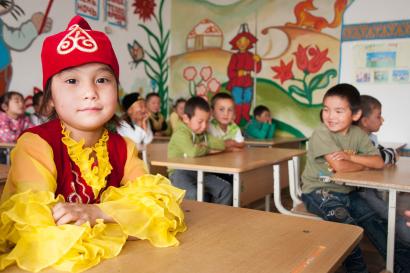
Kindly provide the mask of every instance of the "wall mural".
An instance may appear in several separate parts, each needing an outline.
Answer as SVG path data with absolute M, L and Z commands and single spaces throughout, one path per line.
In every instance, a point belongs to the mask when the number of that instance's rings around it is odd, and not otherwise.
M 135 0 L 132 5 L 134 9 L 134 14 L 138 15 L 139 19 L 144 21 L 137 26 L 144 30 L 148 44 L 145 49 L 141 46 L 142 42 L 140 42 L 136 39 L 132 42 L 128 44 L 128 49 L 132 59 L 132 63 L 135 68 L 139 65 L 143 63 L 146 76 L 150 79 L 152 91 L 158 93 L 161 98 L 161 111 L 166 117 L 168 110 L 168 85 L 167 85 L 169 73 L 168 54 L 168 50 L 170 35 L 169 29 L 166 29 L 164 24 L 163 15 L 164 0 L 159 0 L 159 8 L 155 0 Z M 144 23 L 153 19 L 155 23 L 153 27 L 149 27 Z
M 10 52 L 11 50 L 18 51 L 25 51 L 32 43 L 37 36 L 50 31 L 52 26 L 52 20 L 40 12 L 35 12 L 28 21 L 23 22 L 16 28 L 8 26 L 0 17 L 0 96 L 7 92 L 12 78 L 12 62 Z M 0 0 L 0 16 L 11 14 L 16 21 L 19 21 L 19 17 L 25 14 L 24 10 L 19 6 L 15 4 L 14 0 Z M 50 9 L 52 1 L 49 1 L 49 4 L 47 8 L 46 15 Z
M 332 1 L 316 0 L 293 1 L 265 0 L 224 0 L 220 1 L 176 0 L 172 4 L 171 25 L 172 32 L 171 46 L 172 50 L 170 59 L 171 67 L 170 97 L 174 99 L 196 95 L 206 96 L 209 100 L 215 92 L 231 92 L 237 104 L 236 117 L 244 124 L 255 105 L 263 104 L 269 107 L 279 127 L 277 136 L 309 136 L 312 130 L 320 122 L 318 117 L 324 92 L 331 86 L 337 83 L 339 65 L 340 29 L 343 13 L 348 5 L 348 0 L 336 0 Z

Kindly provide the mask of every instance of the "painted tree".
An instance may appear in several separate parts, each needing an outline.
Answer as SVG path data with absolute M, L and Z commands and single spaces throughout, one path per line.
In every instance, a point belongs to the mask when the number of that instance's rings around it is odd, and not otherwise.
M 134 8 L 134 13 L 138 15 L 140 20 L 144 22 L 154 19 L 156 23 L 154 27 L 150 28 L 144 24 L 138 24 L 139 27 L 143 29 L 147 36 L 149 48 L 144 50 L 135 39 L 132 44 L 128 44 L 128 48 L 134 63 L 136 65 L 143 63 L 146 74 L 150 78 L 152 87 L 159 95 L 161 99 L 161 113 L 166 117 L 168 110 L 168 87 L 167 83 L 169 74 L 168 51 L 170 31 L 164 29 L 163 14 L 164 0 L 160 0 L 159 9 L 155 13 L 155 8 L 157 5 L 154 0 L 134 0 L 132 5 Z

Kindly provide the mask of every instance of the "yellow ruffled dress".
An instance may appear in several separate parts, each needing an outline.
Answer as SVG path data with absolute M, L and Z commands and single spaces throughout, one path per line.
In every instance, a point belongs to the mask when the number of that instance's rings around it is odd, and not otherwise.
M 81 272 L 97 264 L 102 260 L 118 256 L 128 236 L 149 240 L 156 247 L 178 246 L 176 234 L 185 230 L 184 217 L 180 205 L 185 192 L 172 186 L 168 179 L 160 175 L 150 175 L 145 173 L 142 161 L 138 159 L 135 145 L 127 139 L 127 159 L 120 188 L 110 187 L 102 193 L 100 207 L 103 212 L 112 217 L 117 223 L 105 223 L 101 220 L 97 220 L 97 224 L 92 227 L 87 223 L 80 226 L 69 224 L 56 226 L 50 209 L 57 203 L 65 201 L 62 196 L 55 197 L 57 171 L 53 161 L 52 150 L 48 143 L 36 134 L 26 133 L 20 137 L 16 146 L 12 153 L 12 164 L 8 179 L 2 196 L 0 208 L 0 271 L 15 262 L 22 269 L 34 272 L 50 267 L 60 270 L 74 272 Z M 83 148 L 83 142 L 78 143 L 69 137 L 69 133 L 63 129 L 64 136 L 62 141 L 67 146 L 70 157 L 79 167 L 82 173 L 89 172 L 84 181 L 97 193 L 104 187 L 105 179 L 110 172 L 111 165 L 109 164 L 106 142 L 109 136 L 105 133 L 98 143 L 93 148 Z M 92 167 L 93 162 L 89 155 L 94 151 L 99 165 Z

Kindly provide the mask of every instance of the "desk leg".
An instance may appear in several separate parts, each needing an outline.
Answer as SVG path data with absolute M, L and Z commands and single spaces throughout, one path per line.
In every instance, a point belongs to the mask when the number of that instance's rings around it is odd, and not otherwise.
M 273 164 L 273 173 L 274 187 L 273 191 L 274 198 L 274 202 L 275 206 L 280 213 L 288 215 L 293 215 L 285 208 L 284 208 L 281 202 L 281 196 L 280 177 L 280 166 L 279 164 L 275 164 L 274 166 Z
M 396 210 L 396 203 L 397 191 L 394 189 L 390 189 L 389 194 L 389 202 L 388 221 L 388 225 L 387 256 L 386 267 L 388 271 L 393 272 L 394 268 L 394 254 L 395 236 L 395 232 Z
M 293 207 L 296 207 L 299 203 L 300 205 L 300 201 L 297 195 L 297 190 L 299 181 L 298 180 L 299 175 L 296 175 L 296 169 L 295 158 L 297 158 L 298 157 L 293 157 L 292 160 L 288 160 L 288 169 L 289 175 L 288 173 L 289 179 L 289 190 L 293 203 Z
M 233 206 L 235 207 L 239 207 L 240 205 L 240 178 L 239 173 L 234 173 L 233 176 Z
M 10 165 L 10 160 L 11 162 L 10 157 L 11 148 L 7 148 L 6 151 L 7 155 L 6 153 L 6 164 L 9 165 Z
M 203 175 L 204 175 L 203 171 L 197 171 L 197 201 L 202 202 L 203 202 L 204 190 Z

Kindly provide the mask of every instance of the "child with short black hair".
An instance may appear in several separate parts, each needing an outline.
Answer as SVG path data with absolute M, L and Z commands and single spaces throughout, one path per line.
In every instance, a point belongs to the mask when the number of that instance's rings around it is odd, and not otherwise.
M 29 128 L 33 126 L 31 122 L 29 117 L 25 115 L 25 111 L 24 98 L 22 94 L 18 92 L 14 91 L 9 91 L 3 95 L 1 99 L 0 124 L 0 142 L 7 143 L 15 143 L 18 137 L 24 130 Z
M 253 111 L 253 116 L 252 118 L 245 127 L 245 133 L 246 137 L 250 138 L 259 139 L 269 139 L 273 138 L 274 132 L 275 134 L 276 124 L 272 121 L 271 114 L 269 108 L 263 105 L 258 105 Z
M 361 95 L 361 104 L 362 116 L 358 122 L 358 126 L 367 133 L 372 142 L 378 149 L 384 161 L 385 165 L 395 164 L 399 158 L 397 152 L 392 148 L 385 148 L 378 143 L 377 137 L 374 133 L 379 130 L 384 121 L 382 114 L 382 106 L 379 100 L 374 97 L 367 95 Z M 366 189 L 366 188 L 359 192 L 360 196 L 365 199 L 372 209 L 376 211 L 381 218 L 387 221 L 388 217 L 388 206 L 387 202 L 383 200 L 382 196 L 376 189 Z M 405 243 L 410 247 L 410 229 L 407 227 L 405 218 L 403 217 L 403 213 L 401 210 L 396 216 L 396 229 L 397 239 Z M 409 197 L 409 193 L 400 193 L 397 197 L 397 202 L 400 203 Z
M 245 146 L 244 139 L 242 135 L 240 127 L 234 122 L 235 112 L 235 108 L 234 101 L 231 95 L 227 93 L 219 93 L 211 98 L 212 119 L 209 124 L 208 133 L 218 138 L 220 138 L 225 141 L 225 146 L 227 150 L 236 150 L 241 149 Z
M 49 104 L 45 106 L 47 107 L 43 107 L 44 109 L 41 107 L 44 95 L 44 93 L 42 92 L 38 92 L 33 95 L 32 101 L 33 101 L 32 105 L 34 109 L 34 113 L 30 115 L 30 119 L 33 125 L 35 126 L 40 125 L 48 121 L 49 119 L 49 115 L 50 115 L 52 111 L 52 106 Z
M 210 115 L 210 108 L 207 101 L 200 97 L 192 97 L 186 102 L 183 119 L 183 124 L 181 124 L 173 134 L 168 145 L 168 158 L 197 157 L 206 155 L 215 152 L 219 152 L 225 149 L 224 141 L 214 137 L 206 132 Z M 205 201 L 208 197 L 211 202 L 230 205 L 232 202 L 232 185 L 228 182 L 214 174 L 210 173 L 204 173 Z M 197 200 L 197 173 L 194 171 L 168 169 L 169 175 L 172 182 L 175 186 L 186 190 L 186 199 Z
M 161 107 L 161 99 L 158 93 L 152 92 L 147 95 L 145 99 L 146 105 L 149 115 L 149 121 L 151 129 L 154 135 L 159 136 L 168 135 L 169 133 L 168 125 L 165 119 L 165 118 L 160 111 Z
M 75 16 L 64 31 L 53 35 L 44 40 L 42 51 L 43 83 L 45 103 L 53 102 L 56 118 L 44 124 L 26 130 L 19 138 L 11 154 L 11 168 L 1 197 L 0 212 L 0 271 L 14 263 L 25 270 L 36 272 L 49 267 L 59 270 L 74 272 L 84 271 L 104 260 L 118 255 L 129 237 L 145 240 L 158 247 L 174 246 L 178 244 L 175 235 L 185 229 L 183 212 L 179 206 L 185 192 L 172 186 L 166 178 L 147 174 L 133 142 L 107 130 L 107 124 L 115 119 L 118 97 L 119 65 L 110 41 L 104 33 L 92 29 L 82 17 Z
M 384 257 L 386 253 L 386 224 L 380 218 L 359 195 L 354 188 L 332 182 L 332 177 L 335 172 L 350 172 L 363 170 L 367 168 L 373 168 L 380 169 L 384 167 L 383 161 L 377 149 L 372 144 L 366 133 L 357 126 L 351 125 L 361 117 L 360 101 L 360 94 L 354 86 L 347 84 L 338 84 L 327 91 L 323 99 L 322 119 L 323 121 L 319 128 L 315 129 L 310 139 L 306 165 L 302 177 L 302 199 L 308 211 L 317 215 L 325 220 L 362 226 L 369 238 Z M 348 272 L 368 272 L 359 247 L 356 247 L 343 263 Z M 406 256 L 401 254 L 396 254 L 396 265 L 402 269 L 406 269 Z

